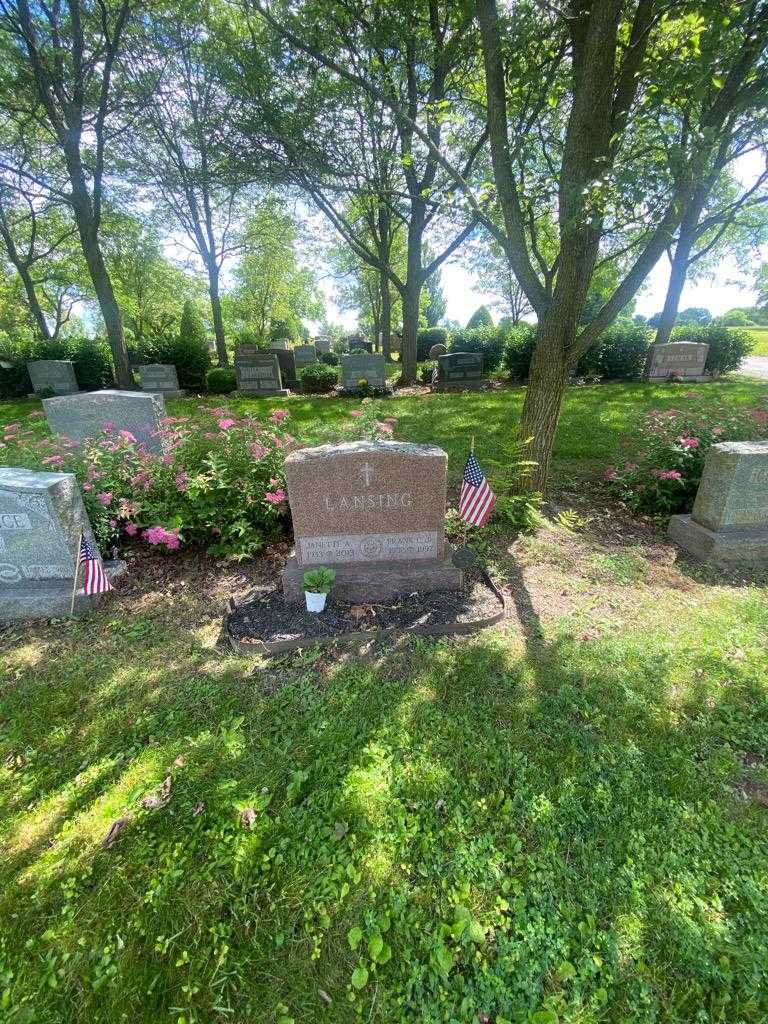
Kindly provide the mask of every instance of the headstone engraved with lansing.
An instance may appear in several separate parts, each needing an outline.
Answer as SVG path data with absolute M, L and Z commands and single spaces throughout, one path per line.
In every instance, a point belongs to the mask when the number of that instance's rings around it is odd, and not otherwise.
M 298 374 L 306 366 L 311 365 L 317 362 L 317 353 L 314 345 L 304 345 L 298 346 L 293 349 L 295 360 L 296 369 Z
M 768 563 L 768 442 L 726 442 L 712 446 L 707 453 L 704 470 L 691 515 L 676 515 L 671 518 L 668 533 L 671 540 L 701 559 L 725 563 L 739 562 Z
M 441 391 L 454 390 L 473 390 L 482 388 L 487 383 L 483 376 L 483 353 L 463 352 L 453 352 L 437 356 L 438 378 L 434 388 Z
M 358 352 L 341 357 L 342 377 L 342 385 L 344 390 L 351 393 L 358 393 L 360 389 L 359 380 L 366 380 L 370 388 L 377 390 L 385 390 L 387 386 L 385 361 L 383 355 Z
M 278 360 L 283 387 L 293 390 L 298 390 L 300 385 L 297 376 L 297 370 L 294 350 L 286 348 L 282 349 L 272 347 L 266 351 L 270 354 L 275 354 Z
M 150 364 L 138 366 L 138 368 L 142 391 L 161 393 L 166 397 L 180 397 L 186 394 L 179 386 L 177 371 L 174 364 Z
M 77 393 L 79 389 L 74 369 L 74 363 L 70 360 L 37 360 L 27 362 L 27 368 L 34 392 L 36 395 L 50 391 L 55 395 L 67 395 Z
M 238 391 L 257 396 L 284 396 L 289 393 L 283 387 L 279 362 L 276 354 L 263 351 L 254 346 L 241 346 L 236 349 L 235 358 L 235 368 Z
M 648 380 L 668 380 L 671 376 L 694 381 L 707 381 L 711 376 L 704 371 L 710 346 L 705 343 L 683 342 L 673 342 L 671 343 L 651 346 L 648 352 L 645 375 Z
M 287 457 L 285 467 L 296 548 L 283 573 L 283 590 L 287 602 L 303 601 L 303 575 L 306 570 L 322 565 L 335 568 L 336 577 L 333 594 L 345 601 L 385 600 L 399 594 L 417 591 L 456 590 L 462 586 L 462 572 L 451 564 L 450 551 L 443 535 L 446 494 L 447 454 L 439 447 L 390 441 L 359 442 L 300 449 Z
M 160 420 L 166 416 L 163 396 L 157 393 L 116 390 L 104 390 L 70 396 L 44 399 L 42 404 L 51 431 L 79 443 L 88 437 L 97 437 L 104 432 L 105 424 L 110 424 L 114 431 L 127 430 L 149 451 L 162 452 L 162 441 L 156 434 L 161 428 Z
M 88 541 L 95 544 L 76 479 L 72 474 L 36 472 L 17 468 L 1 468 L 0 473 L 0 621 L 29 618 L 68 616 L 70 612 L 81 530 Z M 75 612 L 82 611 L 93 606 L 98 597 L 84 595 L 81 581 L 75 597 Z

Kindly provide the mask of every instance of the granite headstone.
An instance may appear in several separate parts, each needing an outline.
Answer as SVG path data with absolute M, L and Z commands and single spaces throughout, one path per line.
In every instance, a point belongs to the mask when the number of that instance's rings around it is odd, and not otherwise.
M 390 441 L 359 442 L 300 449 L 286 457 L 285 468 L 296 548 L 283 573 L 283 591 L 288 601 L 302 601 L 304 570 L 324 564 L 336 569 L 335 596 L 354 601 L 385 599 L 403 592 L 458 589 L 462 582 L 461 572 L 452 565 L 444 536 L 447 454 L 439 447 Z
M 174 364 L 149 364 L 138 366 L 141 387 L 143 391 L 162 393 L 164 397 L 180 397 L 186 394 L 179 386 L 177 371 Z
M 155 393 L 118 390 L 104 390 L 74 395 L 44 399 L 42 404 L 51 431 L 79 442 L 86 438 L 100 435 L 108 424 L 114 431 L 127 430 L 150 451 L 162 452 L 162 441 L 157 435 L 165 414 L 164 400 L 161 394 Z
M 331 340 L 329 337 L 319 336 L 315 341 L 315 347 L 320 354 L 325 354 L 331 351 Z
M 27 368 L 35 395 L 51 391 L 55 395 L 67 395 L 77 393 L 79 389 L 74 369 L 74 363 L 70 360 L 36 360 L 27 362 Z
M 30 618 L 68 616 L 70 612 L 80 533 L 96 547 L 76 479 L 73 474 L 38 472 L 15 468 L 0 468 L 0 621 Z M 75 611 L 80 612 L 92 607 L 99 597 L 84 595 L 81 578 L 75 601 Z
M 755 564 L 768 562 L 768 442 L 726 442 L 712 446 L 707 453 L 704 470 L 691 515 L 678 515 L 671 518 L 668 532 L 670 539 L 701 559 L 719 562 L 748 562 Z
M 648 352 L 645 375 L 648 380 L 667 380 L 671 377 L 694 381 L 708 380 L 710 376 L 704 372 L 710 345 L 705 343 L 683 342 L 673 342 L 671 343 L 651 346 Z
M 266 351 L 277 356 L 281 374 L 282 386 L 292 390 L 298 390 L 300 386 L 297 376 L 297 370 L 294 350 L 290 349 L 280 349 L 272 347 Z
M 459 390 L 475 390 L 484 387 L 487 383 L 483 376 L 483 353 L 467 352 L 452 352 L 438 356 L 437 360 L 438 370 L 438 379 L 435 385 L 435 389 L 440 391 Z
M 255 346 L 241 346 L 236 349 L 235 358 L 235 366 L 237 385 L 237 390 L 246 394 L 267 397 L 288 395 L 287 390 L 283 388 L 279 362 L 276 354 L 264 351 Z
M 386 367 L 383 355 L 364 352 L 356 352 L 341 357 L 342 377 L 342 385 L 344 390 L 351 393 L 358 393 L 360 389 L 359 380 L 367 380 L 369 387 L 375 390 L 383 390 L 387 388 L 386 375 Z
M 317 353 L 314 345 L 302 345 L 294 348 L 293 350 L 297 374 L 306 366 L 311 365 L 317 362 Z

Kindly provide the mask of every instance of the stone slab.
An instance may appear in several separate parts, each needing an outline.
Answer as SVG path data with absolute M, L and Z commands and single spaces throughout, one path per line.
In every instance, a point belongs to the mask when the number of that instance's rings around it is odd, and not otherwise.
M 297 375 L 297 369 L 295 355 L 293 350 L 288 348 L 280 349 L 272 347 L 266 351 L 277 355 L 281 374 L 282 386 L 290 390 L 299 390 L 300 384 Z
M 365 378 L 372 389 L 384 390 L 387 386 L 385 361 L 383 355 L 361 351 L 341 356 L 342 384 L 344 390 L 351 393 L 359 393 L 358 381 Z
M 284 397 L 288 393 L 283 387 L 279 361 L 276 353 L 263 351 L 254 346 L 241 346 L 236 349 L 235 358 L 235 368 L 238 392 L 265 397 L 279 395 Z
M 451 352 L 437 357 L 438 374 L 438 382 L 444 384 L 469 382 L 474 381 L 482 383 L 483 373 L 483 353 L 467 352 Z
M 68 437 L 75 442 L 100 435 L 108 423 L 115 431 L 127 430 L 150 451 L 162 452 L 162 441 L 156 434 L 160 428 L 160 421 L 166 416 L 163 396 L 155 392 L 143 392 L 108 389 L 104 390 L 42 400 L 42 404 L 49 426 L 53 433 Z
M 768 564 L 768 527 L 737 528 L 733 527 L 720 530 L 712 530 L 697 522 L 689 515 L 676 515 L 671 517 L 668 529 L 668 538 L 700 560 L 723 564 L 746 564 L 756 566 Z
M 1 468 L 0 473 L 0 620 L 7 621 L 31 618 L 69 616 L 80 532 L 95 546 L 95 542 L 74 474 L 37 472 L 16 468 Z M 80 587 L 76 596 L 75 612 L 91 609 L 98 600 L 98 595 L 86 596 Z
M 342 601 L 355 602 L 385 601 L 404 593 L 441 591 L 460 589 L 463 584 L 463 572 L 451 564 L 449 548 L 445 547 L 449 556 L 439 560 L 431 559 L 417 563 L 403 562 L 396 564 L 385 561 L 374 561 L 366 563 L 334 564 L 336 575 L 333 591 L 334 597 Z M 307 566 L 301 565 L 293 554 L 288 561 L 282 577 L 283 591 L 286 601 L 293 603 L 304 603 L 303 576 Z
M 705 343 L 683 342 L 673 342 L 668 344 L 650 346 L 647 357 L 645 375 L 648 380 L 666 380 L 673 376 L 688 380 L 702 379 L 706 380 L 710 379 L 704 371 L 710 345 Z
M 325 354 L 331 351 L 331 338 L 321 336 L 315 339 L 315 347 L 318 352 L 322 354 Z
M 299 373 L 305 367 L 318 362 L 316 349 L 314 345 L 296 346 L 293 350 L 295 360 L 296 372 Z
M 172 364 L 148 364 L 138 366 L 141 387 L 143 391 L 161 393 L 165 397 L 183 397 L 187 392 L 180 389 L 176 367 Z
M 440 393 L 452 393 L 466 391 L 479 391 L 485 389 L 489 383 L 486 378 L 481 380 L 468 380 L 456 382 L 444 382 L 438 381 L 431 386 L 433 391 Z
M 768 529 L 768 442 L 725 442 L 712 446 L 707 453 L 704 469 L 691 515 L 695 521 L 711 530 L 733 527 L 760 527 Z
M 79 392 L 79 388 L 74 369 L 74 363 L 70 360 L 36 360 L 27 362 L 27 368 L 35 396 L 46 391 L 51 391 L 56 395 L 67 395 Z

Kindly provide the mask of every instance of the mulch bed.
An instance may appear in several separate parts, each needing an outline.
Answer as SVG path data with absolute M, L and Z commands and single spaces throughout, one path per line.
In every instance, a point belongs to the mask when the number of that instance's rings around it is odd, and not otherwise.
M 471 633 L 504 619 L 506 610 L 504 598 L 482 572 L 467 572 L 465 586 L 461 591 L 403 595 L 388 603 L 354 604 L 336 601 L 330 596 L 325 610 L 319 614 L 309 613 L 303 604 L 286 604 L 280 589 L 256 590 L 251 599 L 235 608 L 228 617 L 227 628 L 233 648 L 240 653 L 278 653 L 344 638 L 371 636 L 385 632 L 438 636 L 456 633 Z

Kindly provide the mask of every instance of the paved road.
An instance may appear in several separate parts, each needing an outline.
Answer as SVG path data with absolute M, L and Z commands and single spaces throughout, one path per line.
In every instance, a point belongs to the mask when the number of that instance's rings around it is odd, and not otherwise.
M 740 368 L 739 373 L 744 375 L 768 380 L 768 357 L 762 356 L 753 356 L 745 359 Z

